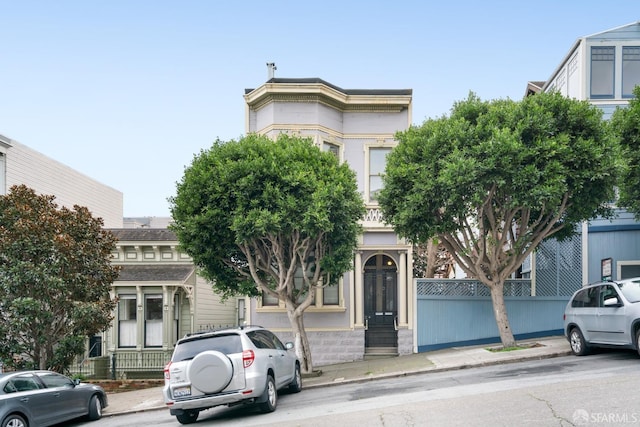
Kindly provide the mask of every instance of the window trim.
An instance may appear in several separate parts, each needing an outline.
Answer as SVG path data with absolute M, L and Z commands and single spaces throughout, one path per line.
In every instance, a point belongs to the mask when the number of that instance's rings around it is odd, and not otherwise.
M 344 297 L 344 279 L 342 276 L 338 282 L 338 304 L 325 305 L 323 302 L 323 293 L 324 289 L 319 287 L 316 290 L 314 301 L 304 312 L 344 312 L 346 309 Z M 257 312 L 285 312 L 286 308 L 284 302 L 280 301 L 278 305 L 263 305 L 262 300 L 262 296 L 259 296 L 255 299 L 257 300 L 256 309 Z

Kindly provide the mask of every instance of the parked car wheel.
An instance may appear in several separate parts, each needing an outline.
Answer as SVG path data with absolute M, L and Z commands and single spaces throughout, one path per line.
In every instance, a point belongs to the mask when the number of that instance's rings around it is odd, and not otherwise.
M 187 411 L 182 414 L 176 416 L 177 421 L 182 424 L 190 424 L 195 423 L 198 417 L 199 413 L 199 411 Z
M 102 415 L 102 405 L 98 396 L 94 395 L 90 399 L 88 411 L 88 419 L 92 421 L 100 419 Z
M 300 392 L 302 387 L 302 382 L 299 363 L 298 365 L 297 363 L 295 369 L 294 377 L 293 381 L 290 383 L 289 387 L 289 391 L 293 392 L 294 393 Z
M 636 331 L 636 346 L 638 354 L 640 355 L 640 329 L 639 327 Z
M 2 423 L 2 427 L 27 427 L 27 424 L 24 418 L 16 414 L 12 414 L 5 418 Z
M 260 403 L 259 406 L 260 411 L 264 413 L 269 413 L 275 411 L 277 404 L 277 398 L 278 400 L 276 385 L 273 377 L 270 374 L 267 378 L 267 383 L 263 395 L 261 396 L 261 400 L 264 399 L 263 403 Z
M 579 328 L 575 327 L 570 331 L 570 346 L 572 351 L 574 355 L 579 356 L 583 356 L 588 353 L 589 349 Z

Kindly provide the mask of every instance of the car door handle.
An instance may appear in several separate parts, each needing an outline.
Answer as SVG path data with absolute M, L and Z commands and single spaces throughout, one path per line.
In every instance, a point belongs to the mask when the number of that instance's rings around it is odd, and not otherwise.
M 59 397 L 60 395 L 59 391 L 58 393 L 57 391 L 55 394 L 54 392 L 54 397 Z
M 29 399 L 28 397 L 24 397 L 19 399 L 21 400 L 19 401 L 26 403 L 30 400 Z

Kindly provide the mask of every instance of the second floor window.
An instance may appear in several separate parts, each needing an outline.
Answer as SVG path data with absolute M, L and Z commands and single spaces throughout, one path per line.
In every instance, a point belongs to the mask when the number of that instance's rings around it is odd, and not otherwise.
M 590 90 L 592 98 L 614 98 L 615 47 L 611 46 L 595 46 L 591 48 L 591 71 Z
M 631 47 L 622 47 L 622 96 L 626 98 L 633 97 L 633 91 L 636 85 L 640 85 L 640 46 L 635 46 Z
M 332 153 L 336 158 L 340 160 L 340 148 L 338 145 L 330 143 L 325 141 L 326 142 L 323 142 L 322 150 L 325 151 Z
M 369 151 L 369 202 L 377 202 L 377 195 L 383 186 L 382 176 L 384 173 L 386 165 L 386 157 L 391 151 L 391 147 L 371 147 Z

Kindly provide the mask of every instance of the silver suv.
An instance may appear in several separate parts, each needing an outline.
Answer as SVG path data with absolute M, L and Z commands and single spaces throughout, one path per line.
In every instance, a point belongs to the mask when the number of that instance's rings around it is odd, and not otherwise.
M 640 355 L 640 291 L 640 278 L 633 278 L 618 281 L 602 282 L 585 286 L 574 293 L 566 307 L 564 315 L 564 333 L 569 341 L 572 352 L 578 356 L 586 355 L 591 347 L 618 347 L 636 349 Z
M 221 405 L 232 405 L 255 402 L 262 412 L 272 412 L 277 408 L 278 390 L 286 387 L 293 392 L 299 392 L 302 386 L 299 361 L 290 342 L 284 344 L 270 331 L 258 326 L 248 326 L 239 328 L 192 334 L 180 339 L 176 344 L 171 360 L 164 369 L 165 383 L 163 393 L 165 402 L 181 424 L 190 424 L 196 421 L 201 410 Z

